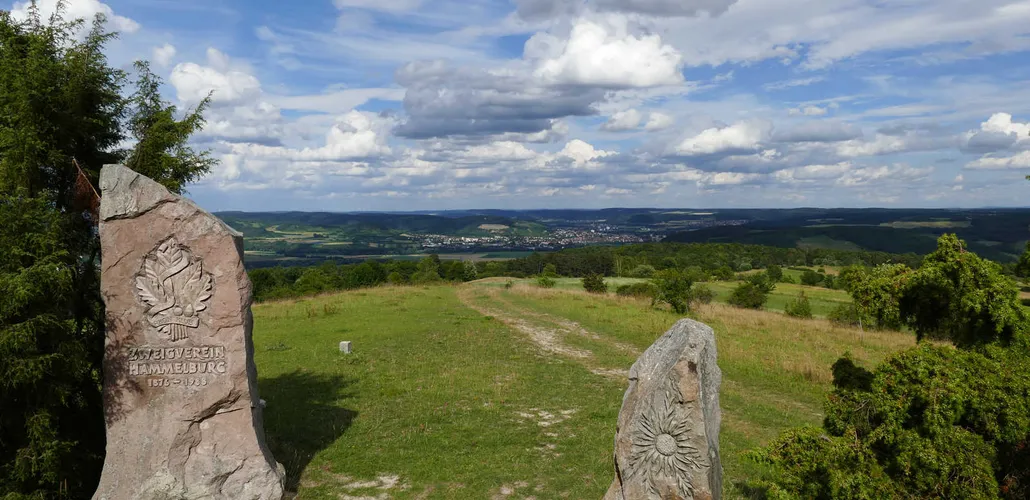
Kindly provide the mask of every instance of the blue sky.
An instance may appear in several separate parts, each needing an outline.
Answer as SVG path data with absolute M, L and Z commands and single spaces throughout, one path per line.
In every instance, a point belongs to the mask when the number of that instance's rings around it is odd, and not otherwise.
M 128 68 L 133 60 L 146 58 L 165 80 L 165 95 L 185 110 L 213 91 L 206 130 L 196 137 L 196 146 L 209 149 L 222 163 L 188 191 L 209 210 L 401 210 L 477 208 L 723 207 L 946 207 L 1027 206 L 1030 166 L 1030 0 L 306 0 L 302 2 L 216 0 L 68 0 L 71 16 L 107 15 L 109 27 L 122 35 L 107 48 L 111 63 Z M 24 2 L 0 5 L 22 16 Z M 52 11 L 55 0 L 39 1 L 42 12 Z

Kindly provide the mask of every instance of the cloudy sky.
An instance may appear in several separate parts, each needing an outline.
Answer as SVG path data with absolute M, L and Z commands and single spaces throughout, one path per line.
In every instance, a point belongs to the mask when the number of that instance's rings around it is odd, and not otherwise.
M 165 80 L 168 99 L 187 109 L 213 90 L 209 121 L 196 145 L 211 149 L 222 163 L 189 191 L 202 206 L 212 210 L 393 210 L 479 208 L 724 207 L 945 207 L 1026 206 L 1030 189 L 1030 79 L 1030 0 L 297 0 L 69 0 L 69 13 L 81 17 L 103 12 L 122 37 L 108 47 L 111 63 L 125 67 L 144 57 Z M 23 14 L 25 3 L 0 0 L 0 7 Z M 45 14 L 56 0 L 40 0 Z

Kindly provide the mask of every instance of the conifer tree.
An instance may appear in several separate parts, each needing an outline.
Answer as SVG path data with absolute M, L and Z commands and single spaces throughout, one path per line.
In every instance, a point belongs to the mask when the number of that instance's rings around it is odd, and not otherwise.
M 96 185 L 102 165 L 128 160 L 136 170 L 155 178 L 174 191 L 205 173 L 214 162 L 206 153 L 195 153 L 186 142 L 202 125 L 203 106 L 177 120 L 176 109 L 159 98 L 159 81 L 142 62 L 136 92 L 127 98 L 123 93 L 129 75 L 109 65 L 102 49 L 115 35 L 104 30 L 104 16 L 97 16 L 87 28 L 85 20 L 64 20 L 64 3 L 59 3 L 56 15 L 43 20 L 35 4 L 30 5 L 28 20 L 16 21 L 8 12 L 0 11 L 0 218 L 0 375 L 0 493 L 6 498 L 90 497 L 98 480 L 106 446 L 101 395 L 104 308 L 99 292 L 99 242 L 96 227 Z M 117 145 L 130 134 L 138 143 L 132 151 L 117 150 Z

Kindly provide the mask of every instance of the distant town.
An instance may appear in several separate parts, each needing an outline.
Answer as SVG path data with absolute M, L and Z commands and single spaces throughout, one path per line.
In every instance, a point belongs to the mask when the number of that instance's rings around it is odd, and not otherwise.
M 577 227 L 553 227 L 544 236 L 522 236 L 499 233 L 487 236 L 456 236 L 440 234 L 406 235 L 426 252 L 441 251 L 452 252 L 494 250 L 503 251 L 522 250 L 545 251 L 582 246 L 602 244 L 626 244 L 662 241 L 669 231 L 656 228 L 609 224 L 604 221 L 564 221 L 565 224 L 582 224 Z M 722 226 L 734 226 L 747 224 L 748 220 L 744 219 L 718 220 L 710 219 L 686 221 L 677 225 L 676 230 L 686 230 Z

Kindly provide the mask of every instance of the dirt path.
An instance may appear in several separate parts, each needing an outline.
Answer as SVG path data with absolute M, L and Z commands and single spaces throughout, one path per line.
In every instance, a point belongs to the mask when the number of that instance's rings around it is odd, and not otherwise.
M 523 316 L 528 316 L 552 323 L 556 325 L 561 329 L 566 332 L 584 337 L 599 342 L 604 343 L 624 353 L 638 358 L 642 352 L 633 346 L 619 341 L 603 337 L 600 335 L 587 329 L 577 322 L 563 317 L 531 310 L 519 306 L 513 303 L 501 294 L 495 292 L 492 298 L 504 304 L 507 310 L 514 311 Z
M 639 356 L 640 351 L 630 345 L 609 339 L 590 331 L 575 321 L 519 306 L 504 298 L 500 289 L 491 287 L 464 286 L 458 290 L 457 296 L 463 304 L 485 316 L 491 316 L 524 335 L 542 351 L 567 358 L 578 362 L 595 374 L 624 381 L 628 375 L 628 366 L 624 368 L 601 367 L 592 351 L 564 344 L 563 339 L 569 335 L 580 336 L 596 342 L 603 343 L 632 356 Z M 488 295 L 491 301 L 499 303 L 495 306 L 484 304 L 476 300 L 477 295 Z M 525 318 L 532 318 L 532 322 Z

